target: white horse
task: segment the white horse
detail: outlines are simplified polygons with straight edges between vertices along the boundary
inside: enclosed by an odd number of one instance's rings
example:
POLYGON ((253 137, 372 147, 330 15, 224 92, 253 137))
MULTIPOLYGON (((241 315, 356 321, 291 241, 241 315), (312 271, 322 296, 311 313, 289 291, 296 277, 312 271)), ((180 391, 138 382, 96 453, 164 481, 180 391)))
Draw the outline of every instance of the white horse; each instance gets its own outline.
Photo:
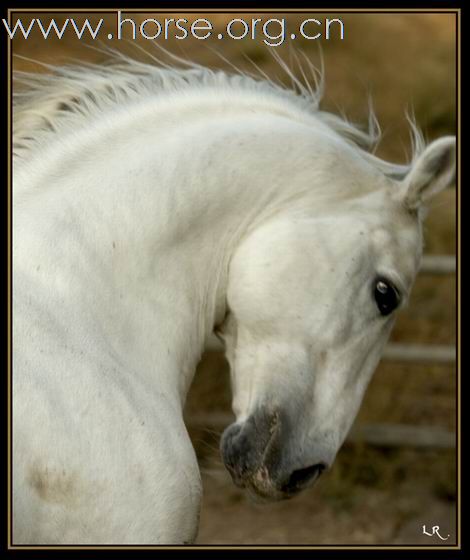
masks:
POLYGON ((342 119, 319 109, 319 95, 304 83, 296 93, 264 80, 195 67, 177 70, 120 58, 105 67, 84 65, 53 69, 47 74, 18 76, 29 86, 18 93, 14 115, 13 314, 13 544, 188 544, 196 539, 201 501, 201 483, 196 457, 183 421, 183 407, 198 361, 214 330, 224 339, 231 370, 235 423, 224 432, 220 450, 234 482, 267 499, 283 499, 313 483, 332 463, 352 423, 393 324, 394 311, 406 302, 422 256, 422 210, 429 199, 455 179, 455 138, 443 137, 424 147, 415 128, 415 153, 409 166, 390 165, 371 154, 365 146, 373 134, 362 132, 342 119))

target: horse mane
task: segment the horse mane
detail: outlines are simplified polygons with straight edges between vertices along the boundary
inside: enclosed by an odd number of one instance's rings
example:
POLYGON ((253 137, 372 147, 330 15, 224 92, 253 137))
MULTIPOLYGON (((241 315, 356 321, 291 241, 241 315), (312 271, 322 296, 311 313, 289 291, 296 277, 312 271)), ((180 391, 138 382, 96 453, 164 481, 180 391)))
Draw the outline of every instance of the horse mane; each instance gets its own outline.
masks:
POLYGON ((409 170, 412 163, 425 147, 424 139, 412 116, 406 115, 410 126, 412 145, 411 163, 403 165, 386 162, 372 153, 383 135, 370 102, 368 125, 366 129, 351 122, 344 117, 320 109, 324 88, 324 69, 319 70, 305 57, 313 82, 309 80, 300 61, 296 58, 303 80, 298 79, 293 71, 277 53, 272 54, 291 81, 291 88, 269 78, 257 65, 250 60, 257 70, 256 75, 233 67, 234 72, 211 69, 181 58, 165 50, 166 55, 178 62, 180 66, 170 65, 152 56, 152 63, 141 62, 116 51, 107 50, 109 57, 106 65, 79 62, 70 65, 56 66, 34 61, 47 71, 39 73, 15 71, 13 75, 15 87, 13 94, 13 155, 15 159, 26 160, 36 146, 43 145, 48 136, 56 134, 63 130, 76 128, 113 106, 161 94, 189 90, 214 89, 224 92, 237 90, 251 93, 266 101, 275 102, 288 112, 313 114, 349 144, 355 147, 360 155, 387 176, 397 179, 403 178, 409 170))

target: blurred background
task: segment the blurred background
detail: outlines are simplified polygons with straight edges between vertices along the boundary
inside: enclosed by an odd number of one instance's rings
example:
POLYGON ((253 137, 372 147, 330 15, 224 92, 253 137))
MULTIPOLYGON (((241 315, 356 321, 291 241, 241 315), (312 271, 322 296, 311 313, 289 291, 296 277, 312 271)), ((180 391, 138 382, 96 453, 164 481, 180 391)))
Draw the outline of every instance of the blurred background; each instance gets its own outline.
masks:
MULTIPOLYGON (((206 353, 199 368, 186 405, 187 424, 200 461, 204 488, 199 544, 299 544, 366 545, 413 544, 448 545, 456 542, 456 509, 457 487, 456 434, 457 380, 455 360, 456 328, 456 282, 454 270, 456 246, 456 189, 452 188, 433 199, 425 229, 425 255, 448 257, 428 260, 414 287, 409 306, 400 313, 390 341, 395 344, 378 367, 348 441, 340 451, 332 470, 324 475, 318 485, 289 501, 267 505, 252 504, 232 483, 221 462, 217 446, 221 432, 231 422, 230 391, 227 365, 221 352, 206 353), (429 533, 436 524, 446 541, 423 535, 423 524, 429 533)), ((204 16, 220 29, 232 18, 286 18, 289 30, 308 17, 341 18, 344 24, 344 41, 334 34, 330 40, 291 40, 275 49, 289 63, 292 46, 303 51, 315 64, 320 64, 320 46, 326 70, 326 89, 323 109, 344 113, 354 122, 366 122, 368 95, 372 96, 376 113, 385 133, 377 154, 392 161, 405 161, 411 150, 405 111, 412 108, 428 140, 456 132, 456 16, 452 14, 362 14, 214 14, 126 13, 138 23, 147 18, 186 17, 190 22, 204 16)), ((103 17, 102 42, 79 39, 67 32, 62 39, 44 38, 36 29, 28 39, 13 39, 13 53, 51 64, 70 63, 71 59, 106 63, 106 54, 97 50, 109 45, 142 60, 152 61, 137 45, 159 59, 164 54, 148 40, 130 42, 105 39, 108 32, 115 33, 116 14, 38 14, 21 17, 25 24, 33 17, 40 17, 45 24, 53 16, 58 23, 71 16, 79 23, 87 16, 92 23, 103 17)), ((254 40, 157 40, 158 44, 179 55, 213 67, 232 70, 231 65, 251 71, 255 70, 248 57, 270 77, 289 83, 261 36, 254 40)), ((22 58, 14 58, 14 69, 44 71, 42 66, 22 58)))

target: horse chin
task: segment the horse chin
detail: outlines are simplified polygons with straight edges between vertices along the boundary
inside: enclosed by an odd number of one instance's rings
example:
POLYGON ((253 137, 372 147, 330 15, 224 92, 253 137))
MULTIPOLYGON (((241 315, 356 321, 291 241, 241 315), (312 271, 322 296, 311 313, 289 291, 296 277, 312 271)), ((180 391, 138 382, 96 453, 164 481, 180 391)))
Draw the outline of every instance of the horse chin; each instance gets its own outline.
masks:
POLYGON ((294 471, 290 477, 281 485, 275 483, 271 478, 266 467, 261 467, 244 485, 248 492, 249 497, 253 501, 262 503, 290 499, 296 496, 304 490, 314 485, 325 468, 324 464, 318 464, 305 469, 301 469, 294 471))
POLYGON ((263 466, 257 471, 253 477, 251 477, 246 486, 249 499, 253 502, 262 504, 289 499, 298 493, 297 492, 293 493, 285 492, 274 483, 269 476, 267 468, 263 466))
POLYGON ((259 504, 265 504, 278 501, 291 499, 303 490, 300 488, 293 490, 286 491, 285 489, 281 488, 272 481, 266 466, 262 466, 252 475, 250 475, 243 479, 233 474, 230 470, 234 484, 238 487, 245 490, 250 501, 259 504))
POLYGON ((241 476, 231 468, 227 466, 227 469, 231 475, 232 480, 237 487, 245 490, 250 501, 256 503, 263 504, 290 498, 294 495, 281 491, 273 482, 270 477, 266 467, 262 466, 253 474, 249 474, 241 476))
POLYGON ((294 495, 287 494, 275 488, 269 488, 271 489, 264 488, 260 488, 254 485, 246 486, 246 491, 249 501, 256 504, 264 505, 283 500, 290 499, 294 495))

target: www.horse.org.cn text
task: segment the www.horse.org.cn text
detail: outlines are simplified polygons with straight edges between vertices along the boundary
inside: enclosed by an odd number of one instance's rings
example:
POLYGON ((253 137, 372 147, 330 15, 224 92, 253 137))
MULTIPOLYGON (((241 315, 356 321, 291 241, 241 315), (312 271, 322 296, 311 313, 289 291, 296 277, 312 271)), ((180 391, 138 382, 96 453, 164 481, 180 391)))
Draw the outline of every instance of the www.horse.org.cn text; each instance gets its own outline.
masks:
POLYGON ((296 28, 288 29, 286 18, 250 18, 234 18, 218 28, 207 18, 198 18, 191 21, 186 18, 147 18, 137 23, 133 18, 126 17, 118 10, 115 32, 105 34, 102 28, 104 23, 102 18, 93 23, 87 18, 77 22, 75 18, 67 18, 59 23, 53 17, 47 21, 42 18, 34 18, 26 24, 19 18, 11 25, 3 18, 3 25, 10 40, 17 37, 26 39, 39 36, 45 39, 61 39, 71 34, 79 39, 138 40, 161 40, 194 38, 198 40, 261 40, 266 46, 277 47, 289 40, 293 41, 297 39, 310 40, 344 40, 345 34, 344 22, 339 18, 321 18, 311 17, 303 20, 296 28))

